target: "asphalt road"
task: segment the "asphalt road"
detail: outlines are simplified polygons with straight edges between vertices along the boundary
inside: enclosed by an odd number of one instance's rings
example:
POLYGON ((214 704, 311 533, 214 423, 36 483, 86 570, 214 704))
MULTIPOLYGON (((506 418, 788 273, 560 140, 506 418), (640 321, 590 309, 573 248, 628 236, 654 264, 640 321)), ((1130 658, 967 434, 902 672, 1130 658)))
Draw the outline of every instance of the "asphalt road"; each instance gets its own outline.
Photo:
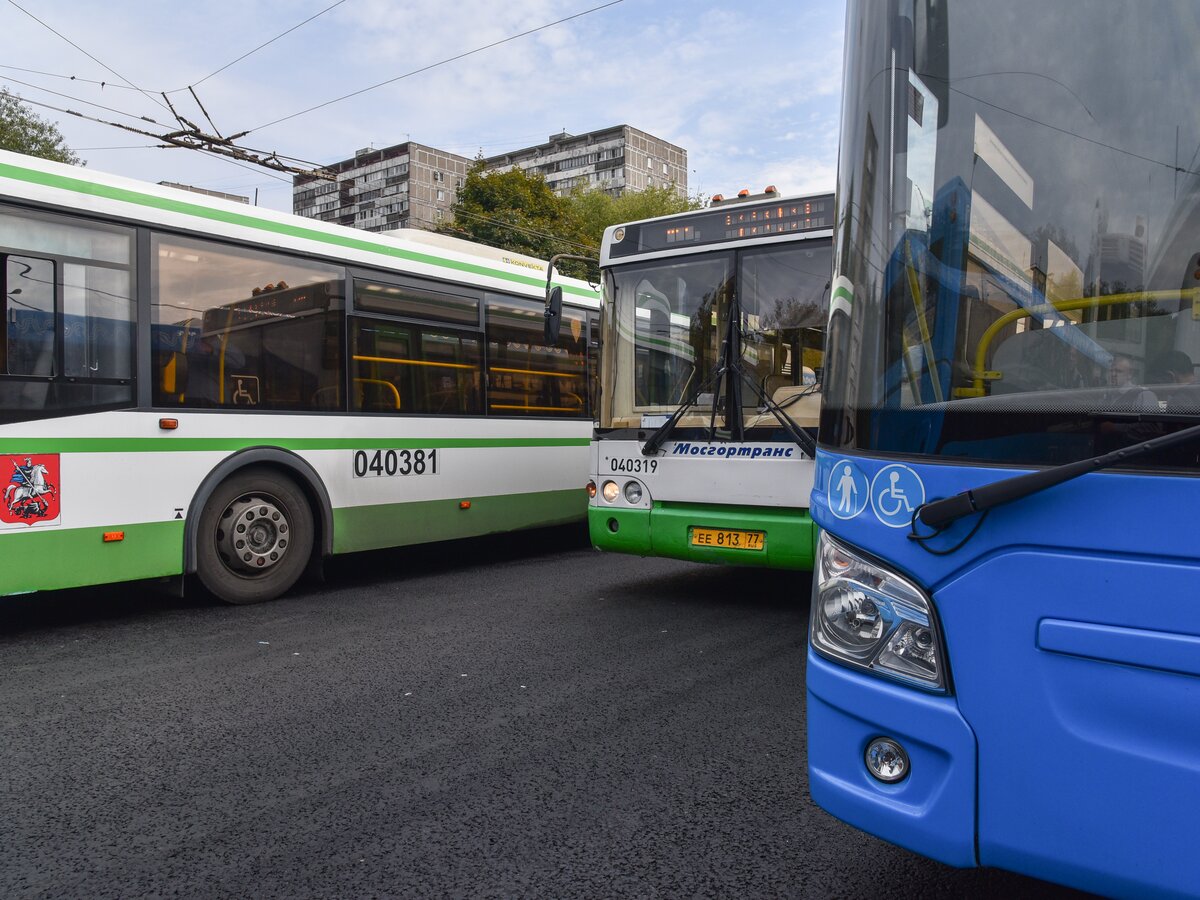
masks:
POLYGON ((271 896, 656 897, 954 897, 1069 896, 1066 891, 1003 872, 952 870, 859 833, 818 810, 807 797, 803 719, 807 577, 595 554, 574 529, 350 557, 332 563, 325 584, 309 584, 273 604, 242 608, 215 606, 196 594, 179 601, 138 585, 0 600, 0 895, 4 897, 271 896))

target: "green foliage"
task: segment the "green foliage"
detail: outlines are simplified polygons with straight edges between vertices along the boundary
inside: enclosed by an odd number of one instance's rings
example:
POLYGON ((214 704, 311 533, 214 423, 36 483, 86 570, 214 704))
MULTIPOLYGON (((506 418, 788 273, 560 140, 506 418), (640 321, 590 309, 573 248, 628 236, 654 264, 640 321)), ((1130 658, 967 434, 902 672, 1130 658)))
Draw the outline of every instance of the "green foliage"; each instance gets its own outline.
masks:
POLYGON ((24 154, 75 165, 81 164, 80 158, 65 145, 64 139, 55 123, 44 120, 32 113, 20 100, 5 89, 0 88, 0 148, 24 154))
MULTIPOLYGON (((470 169, 453 205, 453 221, 438 227, 438 231, 544 259, 560 253, 597 256, 605 228, 611 225, 698 209, 702 204, 698 198, 680 196, 673 186, 656 187, 615 197, 600 189, 577 188, 565 197, 557 197, 540 174, 517 169, 485 171, 481 158, 470 169)), ((578 265, 568 264, 559 269, 575 275, 583 272, 578 265)))
POLYGON ((702 204, 698 197, 681 197, 674 186, 661 186, 635 192, 627 191, 619 197, 614 197, 602 190, 577 188, 566 198, 573 209, 583 241, 597 248, 600 246, 605 228, 617 224, 680 213, 701 208, 702 204))
POLYGON ((497 247, 545 259, 559 253, 584 253, 575 243, 579 233, 569 205, 554 194, 541 175, 518 169, 485 171, 483 160, 477 160, 470 169, 452 207, 453 221, 438 227, 438 231, 497 247))

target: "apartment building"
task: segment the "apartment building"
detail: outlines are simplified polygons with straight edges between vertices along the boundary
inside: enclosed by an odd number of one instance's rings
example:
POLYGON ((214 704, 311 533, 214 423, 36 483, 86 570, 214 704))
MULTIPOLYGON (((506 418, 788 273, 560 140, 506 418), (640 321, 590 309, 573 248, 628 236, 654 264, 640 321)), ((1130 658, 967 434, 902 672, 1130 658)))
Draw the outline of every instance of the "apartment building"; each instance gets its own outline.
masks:
MULTIPOLYGON (((326 167, 337 175, 336 183, 300 174, 293 179, 293 210, 296 214, 371 231, 383 231, 404 227, 432 230, 449 216, 454 197, 473 161, 458 155, 410 141, 383 149, 363 148, 351 158, 326 167)), ((673 185, 682 197, 687 193, 687 150, 630 126, 620 125, 580 135, 562 133, 550 136, 546 143, 484 159, 488 169, 518 168, 541 173, 554 191, 561 196, 577 186, 603 189, 617 196, 626 191, 673 185)))
POLYGON ((674 186, 682 197, 687 193, 687 150, 629 125, 619 125, 579 135, 563 132, 549 137, 546 143, 490 157, 485 160, 489 169, 517 166, 523 169, 540 172, 554 191, 561 195, 578 186, 603 189, 618 196, 626 190, 638 191, 653 187, 674 186))
POLYGON ((338 175, 336 183, 302 175, 294 176, 293 210, 296 214, 376 232, 406 227, 431 230, 448 216, 455 192, 461 185, 471 161, 461 156, 410 141, 383 149, 366 148, 357 152, 354 157, 326 167, 338 175))

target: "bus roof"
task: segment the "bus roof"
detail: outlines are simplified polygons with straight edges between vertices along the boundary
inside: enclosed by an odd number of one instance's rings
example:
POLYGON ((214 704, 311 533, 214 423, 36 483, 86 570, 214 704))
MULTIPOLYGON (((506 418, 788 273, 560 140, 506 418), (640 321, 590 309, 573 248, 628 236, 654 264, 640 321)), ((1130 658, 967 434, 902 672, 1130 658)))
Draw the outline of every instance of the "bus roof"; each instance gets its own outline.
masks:
MULTIPOLYGON (((387 233, 375 233, 218 198, 0 150, 0 198, 47 204, 68 211, 76 210, 129 223, 164 227, 339 260, 349 264, 367 265, 540 297, 545 289, 545 263, 458 239, 401 229, 387 233)), ((585 305, 598 304, 598 291, 585 281, 555 275, 554 283, 562 285, 566 295, 585 305)))

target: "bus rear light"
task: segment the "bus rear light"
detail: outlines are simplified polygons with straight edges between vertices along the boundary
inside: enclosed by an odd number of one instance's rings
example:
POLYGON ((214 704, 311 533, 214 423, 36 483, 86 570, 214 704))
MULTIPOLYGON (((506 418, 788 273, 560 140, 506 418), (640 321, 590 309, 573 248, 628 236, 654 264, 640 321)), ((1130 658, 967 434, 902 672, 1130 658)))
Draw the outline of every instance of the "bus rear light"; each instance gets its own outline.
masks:
POLYGON ((898 574, 848 548, 822 531, 818 542, 814 580, 810 641, 815 652, 836 662, 930 690, 946 692, 946 678, 944 656, 933 605, 920 588, 898 574))
POLYGON ((124 531, 103 532, 103 542, 107 543, 123 541, 125 536, 124 531))
POLYGON ((594 481, 589 480, 585 488, 586 493, 590 499, 594 499, 597 494, 597 487, 594 481))
POLYGON ((160 430, 173 430, 177 429, 179 424, 178 419, 174 418, 160 418, 158 423, 160 430))

